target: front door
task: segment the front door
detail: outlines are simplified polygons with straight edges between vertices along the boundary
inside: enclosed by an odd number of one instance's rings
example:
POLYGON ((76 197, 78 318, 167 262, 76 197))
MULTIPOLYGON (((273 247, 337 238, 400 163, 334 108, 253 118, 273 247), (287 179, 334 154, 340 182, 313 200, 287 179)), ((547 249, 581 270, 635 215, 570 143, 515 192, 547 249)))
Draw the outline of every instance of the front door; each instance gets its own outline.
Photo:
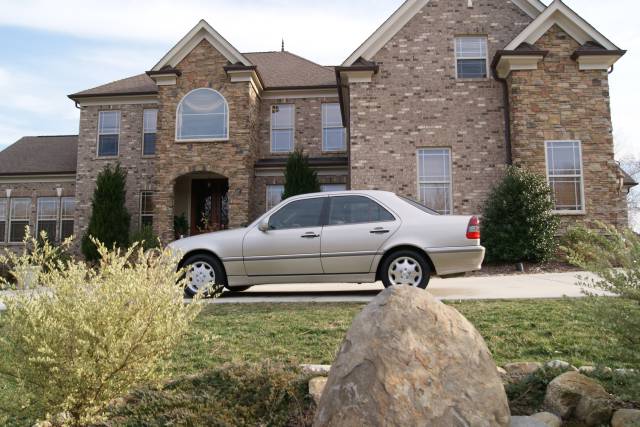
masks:
POLYGON ((324 196, 302 200, 294 201, 283 206, 268 219, 269 229, 263 232, 256 225, 246 235, 243 244, 243 253, 246 272, 250 276, 277 276, 314 275, 323 273, 320 257, 320 250, 322 227, 322 212, 327 197, 324 196))
POLYGON ((227 206, 227 184, 225 180, 213 179, 193 179, 191 186, 191 236, 220 230, 226 228, 228 223, 227 206))

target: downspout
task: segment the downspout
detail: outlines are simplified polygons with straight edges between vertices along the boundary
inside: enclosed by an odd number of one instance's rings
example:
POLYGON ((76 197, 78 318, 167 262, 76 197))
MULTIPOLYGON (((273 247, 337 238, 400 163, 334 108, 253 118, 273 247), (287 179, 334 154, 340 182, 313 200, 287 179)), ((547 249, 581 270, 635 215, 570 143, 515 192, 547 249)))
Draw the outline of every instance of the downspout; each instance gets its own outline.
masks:
POLYGON ((508 84, 506 78, 502 78, 498 77, 497 72, 495 67, 492 67, 492 72, 494 79, 500 82, 503 90, 504 118, 505 134, 506 156, 506 165, 513 165, 512 148, 512 139, 510 123, 511 121, 510 106, 510 102, 508 90, 508 84))

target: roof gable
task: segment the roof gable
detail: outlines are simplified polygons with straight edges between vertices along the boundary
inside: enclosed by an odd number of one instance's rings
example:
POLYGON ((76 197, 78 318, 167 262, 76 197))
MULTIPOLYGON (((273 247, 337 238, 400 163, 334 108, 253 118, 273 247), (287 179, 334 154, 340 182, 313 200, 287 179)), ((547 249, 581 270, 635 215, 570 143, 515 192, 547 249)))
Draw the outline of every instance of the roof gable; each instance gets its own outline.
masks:
POLYGON ((252 65, 250 61, 217 32, 203 19, 168 52, 152 69, 152 71, 158 71, 165 67, 169 67, 173 68, 193 50, 202 40, 206 40, 233 64, 240 63, 246 66, 252 65))
POLYGON ((557 25, 579 43, 583 45, 590 41, 596 42, 608 50, 619 50, 619 48, 560 0, 555 0, 540 15, 505 47, 505 50, 513 50, 523 43, 533 44, 549 30, 553 25, 557 25))
MULTIPOLYGON (((413 17, 429 3, 429 0, 406 0, 378 29, 343 62, 342 66, 351 66, 360 58, 367 60, 371 60, 375 54, 395 36, 413 17)), ((512 0, 512 3, 519 7, 532 18, 536 18, 545 8, 544 4, 537 0, 512 0)))

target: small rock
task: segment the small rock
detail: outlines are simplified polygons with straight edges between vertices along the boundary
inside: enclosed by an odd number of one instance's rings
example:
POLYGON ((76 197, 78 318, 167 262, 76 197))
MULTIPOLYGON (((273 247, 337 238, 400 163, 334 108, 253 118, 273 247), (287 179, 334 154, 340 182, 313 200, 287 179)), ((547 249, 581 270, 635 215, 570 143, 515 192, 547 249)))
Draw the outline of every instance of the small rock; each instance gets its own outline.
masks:
POLYGON ((577 372, 569 371, 559 376, 550 382, 547 388, 544 403, 549 410, 563 419, 569 419, 573 417, 588 426, 595 426, 608 423, 611 417, 612 409, 610 396, 598 382, 577 372))
POLYGON ((596 371, 597 370, 596 367, 592 366, 582 366, 578 368, 578 371, 583 374, 590 374, 596 371))
POLYGON ((309 393, 312 397, 317 406, 318 405, 327 382, 327 377, 321 376, 319 377, 315 377, 310 380, 308 384, 309 386, 309 393))
POLYGON ((521 380, 540 369, 542 365, 537 362, 518 362, 514 363, 511 363, 504 365, 504 369, 506 372, 506 377, 510 382, 516 382, 521 380))
POLYGON ((636 372, 634 369, 615 369, 615 373, 621 375, 628 375, 632 374, 636 372))
POLYGON ((331 366, 331 365, 304 364, 303 364, 300 366, 304 374, 307 374, 321 376, 328 376, 331 366))
POLYGON ((549 427, 561 427, 562 423, 562 419, 554 414, 547 412, 541 412, 533 415, 530 417, 542 422, 549 427))
POLYGON ((526 416, 512 416, 511 419, 510 427, 546 427, 546 424, 532 417, 526 416))
POLYGON ((559 360, 554 360, 547 362, 544 366, 545 368, 556 369, 564 371, 579 371, 576 367, 565 361, 559 360))
POLYGON ((640 427, 640 410, 634 409, 620 409, 615 412, 611 421, 611 427, 640 427))

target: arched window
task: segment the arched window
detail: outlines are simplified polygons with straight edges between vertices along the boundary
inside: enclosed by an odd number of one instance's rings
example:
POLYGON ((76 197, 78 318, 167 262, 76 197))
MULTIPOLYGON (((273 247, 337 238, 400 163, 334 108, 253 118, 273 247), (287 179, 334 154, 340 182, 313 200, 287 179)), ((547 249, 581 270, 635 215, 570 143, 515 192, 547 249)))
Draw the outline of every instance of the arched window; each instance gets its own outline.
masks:
POLYGON ((228 105, 224 97, 218 92, 212 89, 206 88, 199 88, 188 93, 181 101, 177 109, 176 140, 181 141, 224 140, 228 139, 228 105))

